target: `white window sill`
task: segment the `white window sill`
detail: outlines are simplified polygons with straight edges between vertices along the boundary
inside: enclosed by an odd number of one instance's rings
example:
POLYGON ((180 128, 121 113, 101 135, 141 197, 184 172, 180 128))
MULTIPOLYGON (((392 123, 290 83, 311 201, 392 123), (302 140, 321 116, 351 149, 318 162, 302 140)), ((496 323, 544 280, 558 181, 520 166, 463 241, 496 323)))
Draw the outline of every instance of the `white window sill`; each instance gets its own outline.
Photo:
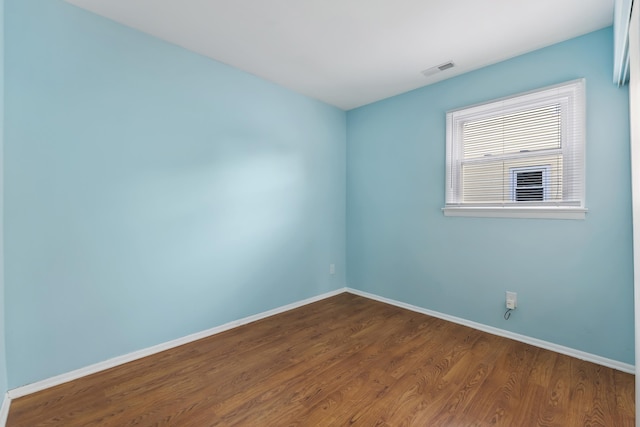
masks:
POLYGON ((444 216, 471 217, 515 218, 552 219, 585 220, 587 208, 571 207, 464 207, 456 206, 442 208, 444 216))

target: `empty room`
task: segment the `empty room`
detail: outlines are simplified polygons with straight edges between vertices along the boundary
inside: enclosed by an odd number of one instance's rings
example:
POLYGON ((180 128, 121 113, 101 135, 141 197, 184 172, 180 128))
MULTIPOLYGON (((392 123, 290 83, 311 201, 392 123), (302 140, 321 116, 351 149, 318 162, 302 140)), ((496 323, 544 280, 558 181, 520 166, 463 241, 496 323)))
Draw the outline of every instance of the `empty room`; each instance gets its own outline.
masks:
POLYGON ((559 426, 636 426, 636 305, 640 305, 640 209, 640 74, 640 12, 631 0, 450 1, 386 0, 0 0, 2 21, 0 225, 0 425, 15 426, 559 426))

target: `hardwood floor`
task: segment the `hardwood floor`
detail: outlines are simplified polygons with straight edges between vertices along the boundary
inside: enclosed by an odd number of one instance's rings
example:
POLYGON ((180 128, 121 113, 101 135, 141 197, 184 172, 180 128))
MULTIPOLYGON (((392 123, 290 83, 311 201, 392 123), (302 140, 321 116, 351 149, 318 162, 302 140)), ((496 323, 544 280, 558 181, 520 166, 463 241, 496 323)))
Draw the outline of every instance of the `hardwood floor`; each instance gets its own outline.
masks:
POLYGON ((556 426, 635 426, 634 377, 628 374, 350 294, 344 294, 291 311, 12 401, 7 426, 278 426, 556 426))

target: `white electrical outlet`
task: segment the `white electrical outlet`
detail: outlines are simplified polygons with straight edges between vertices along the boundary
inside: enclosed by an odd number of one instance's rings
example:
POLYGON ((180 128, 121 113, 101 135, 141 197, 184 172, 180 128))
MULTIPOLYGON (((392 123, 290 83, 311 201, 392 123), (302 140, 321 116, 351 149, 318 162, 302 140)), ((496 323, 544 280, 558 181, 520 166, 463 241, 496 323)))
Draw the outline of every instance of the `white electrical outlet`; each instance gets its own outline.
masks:
POLYGON ((335 264, 330 264, 329 269, 329 274, 334 275, 335 273, 335 264))
POLYGON ((517 293, 508 291, 506 293, 506 308, 509 309, 516 309, 517 307, 517 293))

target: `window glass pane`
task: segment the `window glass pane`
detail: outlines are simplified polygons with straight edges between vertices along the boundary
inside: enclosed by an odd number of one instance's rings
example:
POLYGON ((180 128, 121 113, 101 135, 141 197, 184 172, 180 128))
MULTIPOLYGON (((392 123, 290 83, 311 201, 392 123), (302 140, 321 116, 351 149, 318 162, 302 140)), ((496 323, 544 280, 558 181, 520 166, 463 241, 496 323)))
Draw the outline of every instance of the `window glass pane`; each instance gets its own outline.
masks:
POLYGON ((548 197, 544 200, 554 201, 563 200, 563 155, 548 155, 505 160, 485 161, 476 163, 462 164, 462 194, 464 202, 481 203, 497 203, 514 201, 512 190, 514 177, 512 175, 514 169, 532 168, 536 167, 546 169, 546 183, 543 183, 544 176, 540 169, 532 171, 519 171, 515 177, 518 181, 517 186, 542 186, 546 184, 548 197))
POLYGON ((560 107, 558 103, 546 106, 523 111, 516 113, 469 121, 463 124, 463 140, 464 158, 468 159, 518 153, 561 148, 562 135, 560 107))

